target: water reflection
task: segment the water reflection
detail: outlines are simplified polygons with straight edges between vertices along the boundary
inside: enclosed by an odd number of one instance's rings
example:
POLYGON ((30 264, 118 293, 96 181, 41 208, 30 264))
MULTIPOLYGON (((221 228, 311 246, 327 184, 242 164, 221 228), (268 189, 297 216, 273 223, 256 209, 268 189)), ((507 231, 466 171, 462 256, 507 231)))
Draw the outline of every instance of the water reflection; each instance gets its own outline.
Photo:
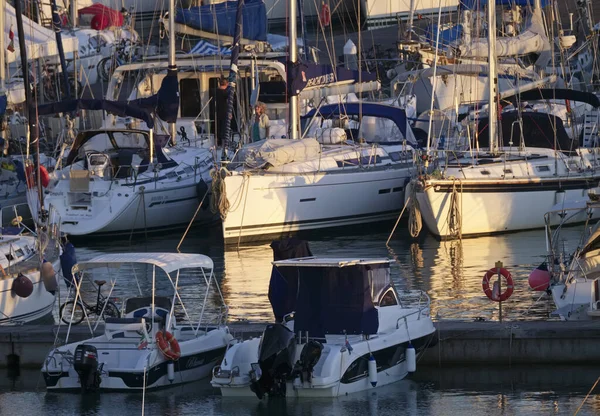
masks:
MULTIPOLYGON (((546 253, 544 234, 543 230, 446 242, 440 242, 426 234, 417 241, 409 239, 406 230, 399 230, 389 247, 385 246, 389 230, 375 229, 371 232, 337 234, 333 232, 314 232, 307 235, 313 254, 327 256, 389 257, 398 260, 392 269, 392 277, 399 288, 424 289, 431 295, 433 314, 446 319, 498 318, 498 305, 488 300, 482 292, 481 281, 485 272, 500 260, 512 273, 516 286, 514 295, 502 305, 505 319, 547 319, 554 306, 547 297, 537 303, 540 293, 529 290, 527 279, 530 271, 542 262, 546 253)), ((192 230, 182 245, 182 252, 209 254, 215 263, 215 274, 220 283, 233 320, 267 321, 273 319, 267 295, 271 269, 272 253, 269 244, 224 249, 218 227, 207 230, 192 230)), ((76 242, 78 260, 87 259, 104 252, 135 251, 175 251, 183 233, 177 232, 153 237, 146 241, 129 240, 106 241, 82 240, 76 242)), ((200 279, 190 275, 182 277, 183 294, 191 315, 198 314, 204 291, 200 279)), ((121 298, 133 295, 138 291, 133 280, 117 286, 115 295, 121 298)), ((579 235, 579 228, 565 230, 564 237, 575 242, 579 235)), ((150 280, 147 275, 138 277, 148 290, 150 280)), ((211 294, 211 304, 219 304, 216 292, 211 294)), ((67 295, 63 286, 62 299, 67 295)))
MULTIPOLYGON (((260 401, 255 398, 224 398, 204 380, 146 394, 143 405, 145 415, 171 415, 175 416, 200 415, 320 416, 324 415, 347 416, 425 415, 436 416, 465 414, 470 415, 574 414, 581 404, 580 415, 591 415, 600 413, 599 397, 591 395, 583 404, 584 398, 600 372, 600 368, 571 366, 529 367, 498 368, 419 368, 413 378, 366 392, 330 399, 273 399, 260 401)), ((107 393, 82 396, 77 393, 47 393, 38 388, 27 388, 11 392, 4 382, 0 382, 0 414, 55 415, 87 415, 142 414, 142 393, 107 393)), ((39 372, 29 370, 22 376, 33 381, 39 376, 39 372)))

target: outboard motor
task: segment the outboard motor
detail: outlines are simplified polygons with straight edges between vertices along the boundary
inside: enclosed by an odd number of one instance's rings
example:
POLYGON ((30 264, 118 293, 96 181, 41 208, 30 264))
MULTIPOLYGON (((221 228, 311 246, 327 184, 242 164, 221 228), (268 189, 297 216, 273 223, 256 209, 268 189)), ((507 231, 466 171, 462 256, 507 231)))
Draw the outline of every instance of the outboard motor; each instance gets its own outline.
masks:
POLYGON ((258 352, 259 358, 258 365, 254 364, 251 374, 252 382, 250 387, 260 400, 267 394, 271 396, 286 396, 286 381, 291 376, 295 355, 296 343, 294 333, 284 325, 276 323, 267 325, 262 337, 258 352))
POLYGON ((319 360, 324 346, 320 342, 313 340, 309 340, 304 346, 301 352, 299 360, 294 367, 294 378, 299 377, 302 382, 306 381, 310 382, 313 369, 319 360))
POLYGON ((75 370, 79 376, 81 387, 81 392, 84 393, 94 391, 99 387, 101 382, 97 350, 94 346, 82 344, 76 347, 74 357, 73 365, 75 370))

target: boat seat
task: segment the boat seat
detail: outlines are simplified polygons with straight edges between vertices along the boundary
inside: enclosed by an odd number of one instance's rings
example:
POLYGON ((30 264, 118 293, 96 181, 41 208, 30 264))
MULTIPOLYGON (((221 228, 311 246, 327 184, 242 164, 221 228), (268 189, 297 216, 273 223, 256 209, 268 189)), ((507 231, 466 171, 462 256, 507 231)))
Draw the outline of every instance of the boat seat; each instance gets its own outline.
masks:
POLYGON ((134 324, 143 322, 141 318, 108 318, 108 316, 105 320, 105 324, 134 324))
POLYGON ((94 283, 99 286, 101 286, 107 283, 106 282, 105 280, 94 280, 94 283))

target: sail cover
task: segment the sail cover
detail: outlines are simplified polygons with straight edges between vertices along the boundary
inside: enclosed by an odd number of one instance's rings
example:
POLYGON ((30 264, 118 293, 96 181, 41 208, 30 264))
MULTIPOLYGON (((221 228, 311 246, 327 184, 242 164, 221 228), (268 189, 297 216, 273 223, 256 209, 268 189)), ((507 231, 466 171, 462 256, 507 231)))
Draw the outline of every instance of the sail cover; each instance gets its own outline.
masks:
MULTIPOLYGON (((488 4, 488 0, 461 0, 460 4, 460 8, 464 10, 476 10, 484 8, 488 4)), ((535 0, 496 0, 496 5, 501 6, 522 6, 534 6, 535 0)), ((546 7, 550 0, 540 0, 541 7, 546 7)))
MULTIPOLYGON (((55 38, 55 33, 51 30, 44 27, 23 16, 23 22, 28 59, 33 60, 40 58, 47 58, 53 56, 58 56, 58 47, 55 38)), ((14 7, 7 3, 5 5, 5 45, 11 45, 6 52, 6 63, 10 64, 16 61, 20 61, 19 44, 16 23, 16 16, 14 7)), ((62 41, 64 52, 68 54, 78 51, 78 41, 76 37, 67 35, 63 32, 62 37, 62 41)))
MULTIPOLYGON (((175 17, 176 23, 182 24, 200 30, 225 36, 234 36, 236 23, 237 1, 229 1, 220 3, 188 8, 181 8, 177 9, 175 17)), ((261 0, 249 0, 245 2, 242 12, 243 14, 243 38, 248 40, 263 41, 267 41, 267 17, 265 3, 261 0)))

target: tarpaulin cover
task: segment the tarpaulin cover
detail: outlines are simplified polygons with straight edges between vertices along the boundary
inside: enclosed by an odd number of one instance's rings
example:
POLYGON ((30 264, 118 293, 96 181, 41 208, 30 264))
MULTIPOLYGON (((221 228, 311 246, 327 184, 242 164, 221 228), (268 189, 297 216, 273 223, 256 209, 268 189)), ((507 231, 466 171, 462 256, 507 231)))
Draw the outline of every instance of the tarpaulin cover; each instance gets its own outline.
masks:
MULTIPOLYGON (((288 62, 287 75, 288 95, 293 96, 298 95, 303 89, 321 87, 338 82, 349 81, 359 82, 359 70, 350 70, 338 65, 335 69, 330 65, 325 65, 301 63, 292 63, 288 62)), ((369 82, 377 80, 377 74, 363 71, 360 75, 360 82, 369 82)))
MULTIPOLYGON (((276 321, 281 322, 283 317, 296 309, 296 298, 298 287, 297 270, 294 268, 284 267, 280 268, 273 266, 269 287, 268 295, 276 321)), ((273 252, 274 261, 313 256, 312 255, 307 241, 291 238, 272 242, 271 245, 273 252)))
POLYGON ((310 336, 317 337, 322 337, 328 334, 376 334, 378 329, 378 313, 372 300, 369 278, 369 269, 373 266, 365 265, 357 265, 345 267, 287 267, 295 270, 298 276, 298 291, 294 327, 294 331, 308 331, 310 336))
MULTIPOLYGON (((229 1, 220 3, 188 8, 178 8, 176 12, 175 19, 176 23, 182 24, 200 30, 225 36, 234 36, 236 23, 237 1, 229 1)), ((250 40, 267 41, 267 16, 265 4, 262 0, 247 0, 242 11, 243 15, 242 18, 243 38, 250 40)))
POLYGON ((78 10, 78 15, 93 15, 91 23, 91 28, 95 30, 103 30, 112 26, 122 26, 124 20, 123 16, 120 12, 98 3, 78 10))

